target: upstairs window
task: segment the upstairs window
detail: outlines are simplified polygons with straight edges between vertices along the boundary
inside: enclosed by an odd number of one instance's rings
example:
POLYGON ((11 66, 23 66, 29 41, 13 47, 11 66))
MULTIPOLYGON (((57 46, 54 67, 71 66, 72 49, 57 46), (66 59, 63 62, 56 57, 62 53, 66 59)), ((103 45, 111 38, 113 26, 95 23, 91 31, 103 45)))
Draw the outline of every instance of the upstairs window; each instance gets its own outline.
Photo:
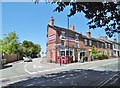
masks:
POLYGON ((114 49, 116 49, 116 45, 114 43, 114 49))
POLYGON ((61 45, 65 46, 64 45, 64 40, 61 40, 61 45))
POLYGON ((79 45, 79 44, 80 43, 76 42, 76 46, 78 49, 79 45))
POLYGON ((99 48, 99 42, 96 43, 98 48, 99 48))
POLYGON ((92 46, 92 42, 93 41, 89 40, 89 45, 92 46))
POLYGON ((104 48, 104 43, 102 43, 102 48, 104 48))
POLYGON ((105 48, 107 48, 107 43, 105 43, 105 48))
POLYGON ((108 44, 108 48, 111 49, 110 44, 108 44))
POLYGON ((84 44, 87 45, 87 39, 84 39, 84 44))
POLYGON ((80 35, 76 34, 76 41, 79 41, 79 36, 80 35))
POLYGON ((61 31, 61 36, 63 40, 65 37, 65 32, 63 31, 61 31))

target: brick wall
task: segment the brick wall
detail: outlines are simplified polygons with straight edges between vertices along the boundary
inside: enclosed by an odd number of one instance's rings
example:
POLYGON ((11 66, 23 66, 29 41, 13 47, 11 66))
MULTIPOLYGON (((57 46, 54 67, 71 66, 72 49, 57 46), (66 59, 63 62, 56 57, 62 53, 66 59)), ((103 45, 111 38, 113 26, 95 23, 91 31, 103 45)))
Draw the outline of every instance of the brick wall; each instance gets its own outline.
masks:
POLYGON ((5 54, 4 57, 5 58, 7 63, 10 62, 17 61, 18 59, 18 55, 16 54, 11 54, 9 55, 5 54))

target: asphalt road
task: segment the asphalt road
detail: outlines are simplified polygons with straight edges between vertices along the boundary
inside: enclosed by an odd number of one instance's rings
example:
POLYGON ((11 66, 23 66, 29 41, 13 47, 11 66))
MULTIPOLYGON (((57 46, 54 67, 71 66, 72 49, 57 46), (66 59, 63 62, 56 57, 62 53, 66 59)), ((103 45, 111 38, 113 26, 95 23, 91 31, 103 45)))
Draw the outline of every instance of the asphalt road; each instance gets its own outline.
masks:
POLYGON ((2 86, 10 86, 15 87, 15 86, 19 87, 23 87, 38 86, 92 86, 100 88, 102 86, 120 86, 118 82, 120 81, 119 71, 120 71, 119 67, 120 65, 120 58, 117 58, 105 60, 96 61, 80 63, 74 63, 60 66, 59 64, 48 63, 45 61, 41 61, 45 59, 37 58, 32 61, 34 62, 23 62, 23 61, 15 63, 12 64, 12 67, 7 68, 0 70, 3 73, 1 79, 2 86))

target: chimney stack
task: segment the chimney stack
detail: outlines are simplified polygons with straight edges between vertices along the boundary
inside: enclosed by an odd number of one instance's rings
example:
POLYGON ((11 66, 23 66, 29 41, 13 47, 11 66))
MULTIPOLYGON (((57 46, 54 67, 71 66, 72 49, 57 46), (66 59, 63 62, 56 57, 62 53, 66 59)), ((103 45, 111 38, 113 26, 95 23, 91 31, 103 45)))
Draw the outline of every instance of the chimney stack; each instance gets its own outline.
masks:
POLYGON ((48 24, 53 26, 54 24, 54 18, 52 16, 48 24))
POLYGON ((91 32, 89 30, 86 32, 86 35, 89 39, 91 36, 91 32))
POLYGON ((107 40, 108 40, 107 37, 108 36, 100 36, 100 39, 107 40))
POLYGON ((69 27, 69 31, 70 30, 74 31, 75 28, 74 25, 72 25, 69 27))

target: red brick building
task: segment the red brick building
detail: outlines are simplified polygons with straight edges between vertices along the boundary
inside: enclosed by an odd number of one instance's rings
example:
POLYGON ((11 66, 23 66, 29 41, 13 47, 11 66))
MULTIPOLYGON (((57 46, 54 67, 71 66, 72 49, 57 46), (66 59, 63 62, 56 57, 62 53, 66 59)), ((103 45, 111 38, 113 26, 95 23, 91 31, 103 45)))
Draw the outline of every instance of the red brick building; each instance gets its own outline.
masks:
POLYGON ((107 55, 112 56, 112 44, 111 42, 106 40, 101 37, 100 39, 92 38, 91 35, 90 31, 88 31, 86 32, 86 36, 81 34, 82 33, 75 32, 75 27, 73 25, 69 27, 69 29, 64 28, 56 26, 55 24, 54 26, 54 21, 53 17, 52 17, 49 22, 47 28, 47 35, 48 39, 47 44, 47 60, 52 62, 59 63, 60 63, 60 59, 62 63, 70 63, 79 61, 83 59, 83 57, 88 57, 88 58, 90 57, 90 53, 92 49, 93 44, 94 45, 96 50, 99 52, 109 54, 107 55))

